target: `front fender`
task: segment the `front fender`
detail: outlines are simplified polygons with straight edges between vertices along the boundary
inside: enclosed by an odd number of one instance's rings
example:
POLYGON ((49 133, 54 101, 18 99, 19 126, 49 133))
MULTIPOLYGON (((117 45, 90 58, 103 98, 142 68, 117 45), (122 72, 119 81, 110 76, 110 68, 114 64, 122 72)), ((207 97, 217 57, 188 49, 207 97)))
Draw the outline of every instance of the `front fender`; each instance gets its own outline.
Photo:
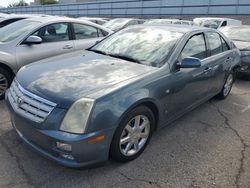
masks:
POLYGON ((139 105, 144 103, 149 102, 153 104, 159 109, 159 102, 154 99, 153 100, 152 94, 148 88, 143 88, 141 89, 132 91, 122 92, 117 93, 106 97, 101 100, 97 100, 92 115, 87 131, 88 132, 93 132, 99 130, 112 128, 115 130, 118 126, 122 118, 132 109, 139 105))

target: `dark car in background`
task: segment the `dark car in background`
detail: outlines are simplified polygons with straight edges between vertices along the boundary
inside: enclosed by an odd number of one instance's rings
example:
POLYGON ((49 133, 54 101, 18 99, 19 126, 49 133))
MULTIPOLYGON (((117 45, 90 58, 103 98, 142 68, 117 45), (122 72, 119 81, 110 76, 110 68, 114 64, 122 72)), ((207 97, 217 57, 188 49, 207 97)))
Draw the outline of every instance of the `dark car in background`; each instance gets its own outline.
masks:
POLYGON ((237 76, 244 79, 249 80, 250 80, 250 26, 248 25, 243 25, 239 26, 235 26, 225 27, 219 30, 222 32, 229 38, 233 41, 237 48, 240 50, 241 54, 241 66, 237 71, 237 76))
POLYGON ((80 51, 58 56, 32 64, 23 67, 18 73, 6 95, 6 102, 11 115, 11 119, 13 126, 22 140, 28 145, 45 156, 63 165, 71 167, 79 167, 91 165, 108 160, 109 156, 116 161, 125 162, 135 159, 143 152, 155 130, 166 125, 204 102, 215 96, 220 99, 224 99, 229 95, 234 79, 234 72, 240 61, 240 51, 223 35, 214 29, 172 25, 142 25, 127 28, 111 35, 86 51, 80 51))
POLYGON ((115 18, 117 19, 113 19, 102 25, 105 27, 115 32, 120 30, 129 26, 135 25, 142 24, 146 21, 145 20, 132 18, 115 18))

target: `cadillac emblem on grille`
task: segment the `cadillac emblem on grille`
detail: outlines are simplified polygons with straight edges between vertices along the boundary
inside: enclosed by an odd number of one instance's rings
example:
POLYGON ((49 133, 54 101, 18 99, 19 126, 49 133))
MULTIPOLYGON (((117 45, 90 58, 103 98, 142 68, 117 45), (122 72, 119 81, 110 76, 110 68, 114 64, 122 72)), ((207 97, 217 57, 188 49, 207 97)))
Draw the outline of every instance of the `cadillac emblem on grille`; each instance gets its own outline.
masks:
POLYGON ((17 104, 19 108, 23 103, 24 102, 22 98, 20 97, 17 98, 17 104))

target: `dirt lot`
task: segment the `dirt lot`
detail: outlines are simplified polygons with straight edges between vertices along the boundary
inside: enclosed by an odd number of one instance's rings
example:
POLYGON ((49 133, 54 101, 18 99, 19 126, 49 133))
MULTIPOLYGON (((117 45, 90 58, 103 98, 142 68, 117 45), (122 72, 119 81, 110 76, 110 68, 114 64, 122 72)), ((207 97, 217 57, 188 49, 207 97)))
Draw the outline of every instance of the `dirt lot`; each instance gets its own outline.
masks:
POLYGON ((113 162, 109 162, 98 168, 83 170, 77 170, 65 168, 39 156, 22 143, 11 126, 8 113, 4 104, 4 101, 0 102, 0 179, 0 187, 103 187, 108 188, 115 187, 126 188, 139 187, 143 188, 152 187, 199 187, 203 188, 208 187, 235 187, 250 188, 250 182, 250 82, 242 81, 237 81, 230 96, 225 101, 220 101, 213 99, 186 115, 169 126, 156 132, 148 147, 142 155, 136 160, 126 164, 120 164, 113 162))

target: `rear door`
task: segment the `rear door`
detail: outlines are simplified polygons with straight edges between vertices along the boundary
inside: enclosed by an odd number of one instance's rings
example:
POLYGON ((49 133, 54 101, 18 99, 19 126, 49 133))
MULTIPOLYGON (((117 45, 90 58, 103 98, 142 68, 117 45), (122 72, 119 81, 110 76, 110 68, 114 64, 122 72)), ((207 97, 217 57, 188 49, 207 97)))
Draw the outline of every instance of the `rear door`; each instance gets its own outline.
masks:
POLYGON ((101 29, 90 25, 78 23, 72 23, 73 39, 76 51, 77 50, 81 50, 86 49, 90 47, 96 43, 96 42, 101 40, 104 37, 109 34, 109 33, 101 29))
POLYGON ((229 46, 222 36, 220 36, 220 34, 215 31, 208 31, 210 32, 206 32, 206 37, 208 42, 209 50, 209 59, 208 57, 209 62, 208 66, 210 71, 211 76, 211 82, 212 88, 211 92, 216 93, 218 93, 222 88, 223 83, 224 85, 224 80, 233 60, 234 56, 233 50, 231 50, 229 46))
POLYGON ((40 44, 28 45, 22 43, 17 46, 16 55, 19 68, 25 65, 39 60, 57 55, 58 55, 71 52, 75 50, 73 40, 72 42, 71 37, 69 23, 55 23, 43 27, 34 32, 32 35, 38 36, 42 38, 42 43, 40 44))

